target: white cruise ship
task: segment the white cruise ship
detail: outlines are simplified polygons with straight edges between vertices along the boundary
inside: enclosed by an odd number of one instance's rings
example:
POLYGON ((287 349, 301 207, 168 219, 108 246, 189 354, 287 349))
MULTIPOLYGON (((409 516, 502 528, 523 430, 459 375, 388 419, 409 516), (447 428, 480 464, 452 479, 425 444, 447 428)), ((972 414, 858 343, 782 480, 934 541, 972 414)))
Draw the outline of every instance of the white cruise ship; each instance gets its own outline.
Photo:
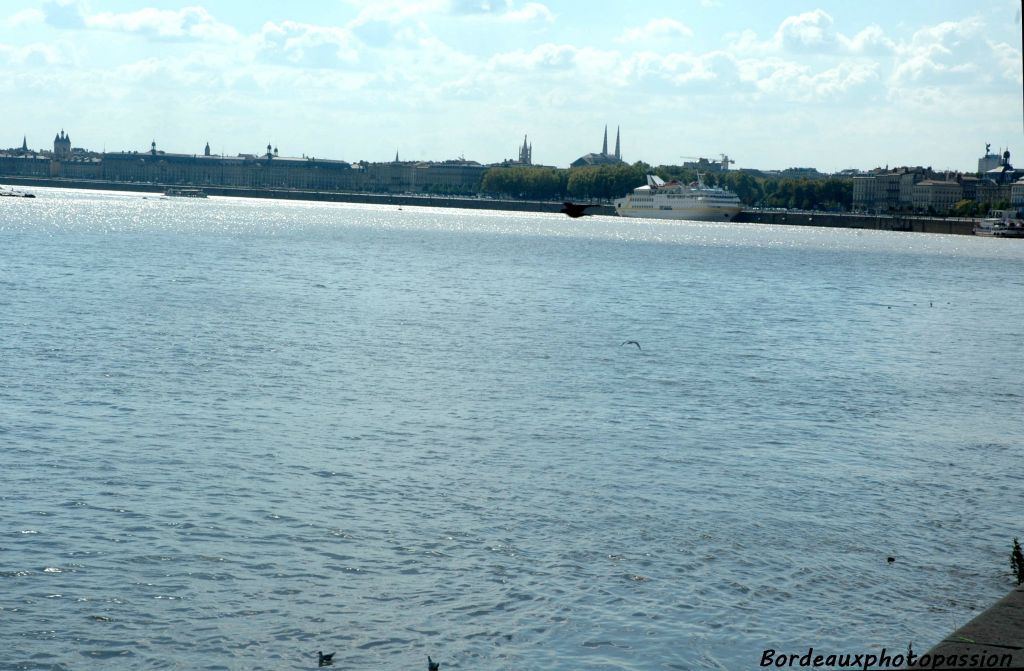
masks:
POLYGON ((615 200, 615 210, 618 215, 628 217, 673 219, 699 221, 730 221, 742 210, 742 203, 736 194, 726 189, 706 186, 698 173, 698 181, 687 186, 676 181, 667 183, 655 175, 647 175, 647 184, 636 188, 623 198, 615 200))

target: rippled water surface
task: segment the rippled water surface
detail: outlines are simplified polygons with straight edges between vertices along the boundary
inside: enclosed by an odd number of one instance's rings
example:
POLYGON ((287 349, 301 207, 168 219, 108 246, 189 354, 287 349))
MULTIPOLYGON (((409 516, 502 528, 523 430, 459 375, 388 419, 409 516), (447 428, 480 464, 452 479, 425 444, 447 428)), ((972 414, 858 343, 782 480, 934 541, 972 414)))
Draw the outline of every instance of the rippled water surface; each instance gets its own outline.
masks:
POLYGON ((345 669, 421 669, 428 653, 446 669, 756 669, 763 648, 849 652, 928 647, 1011 588, 1007 558, 1012 537, 1024 533, 1019 467, 1024 460, 1024 356, 1024 241, 795 227, 638 222, 621 219, 225 199, 190 200, 38 189, 36 200, 3 199, 0 208, 0 669, 302 669, 315 667, 317 650, 332 651, 345 669))

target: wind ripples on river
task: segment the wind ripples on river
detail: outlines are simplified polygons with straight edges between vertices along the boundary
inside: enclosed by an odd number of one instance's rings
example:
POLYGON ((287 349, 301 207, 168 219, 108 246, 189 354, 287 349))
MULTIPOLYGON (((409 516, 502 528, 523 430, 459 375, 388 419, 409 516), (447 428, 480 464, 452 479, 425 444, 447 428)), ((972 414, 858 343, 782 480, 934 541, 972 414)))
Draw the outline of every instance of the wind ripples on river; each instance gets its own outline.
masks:
POLYGON ((0 533, 0 633, 13 668, 306 668, 321 648, 350 668, 412 668, 429 653, 447 668, 750 668, 764 649, 860 651, 936 642, 1010 587, 1003 565, 1022 501, 1012 473, 1021 460, 1024 431, 1009 408, 1020 404, 1024 364, 1004 349, 1022 323, 1022 247, 1007 241, 884 232, 614 219, 229 199, 163 200, 150 196, 39 190, 36 200, 13 203, 0 220, 0 321, 4 528, 0 533))

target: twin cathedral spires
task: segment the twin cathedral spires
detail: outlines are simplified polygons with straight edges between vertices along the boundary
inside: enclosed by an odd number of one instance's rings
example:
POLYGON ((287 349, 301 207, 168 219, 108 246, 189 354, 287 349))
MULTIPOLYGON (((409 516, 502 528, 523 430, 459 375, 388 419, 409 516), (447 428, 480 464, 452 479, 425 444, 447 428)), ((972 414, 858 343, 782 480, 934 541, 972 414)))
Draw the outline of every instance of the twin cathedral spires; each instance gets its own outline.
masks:
POLYGON ((608 147, 608 128, 606 124, 604 131, 602 147, 600 153, 589 153, 577 159, 570 164, 570 168, 607 165, 616 165, 624 163, 621 156, 621 145, 620 128, 617 126, 614 154, 609 154, 608 147))
MULTIPOLYGON (((613 158, 617 160, 621 160, 620 139, 620 127, 617 126, 615 148, 613 158)), ((605 125, 602 153, 603 156, 608 156, 608 129, 605 125)))

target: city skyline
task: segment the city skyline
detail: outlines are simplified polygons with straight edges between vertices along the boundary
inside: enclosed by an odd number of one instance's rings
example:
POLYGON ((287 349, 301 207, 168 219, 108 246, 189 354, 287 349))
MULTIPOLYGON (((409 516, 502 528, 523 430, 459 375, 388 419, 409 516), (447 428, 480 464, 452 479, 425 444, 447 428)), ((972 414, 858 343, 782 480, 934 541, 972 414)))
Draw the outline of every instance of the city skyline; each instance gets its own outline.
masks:
POLYGON ((529 136, 535 163, 564 167, 583 154, 600 151, 603 127, 621 127, 623 160, 677 165, 695 156, 730 155, 738 168, 778 169, 805 165, 828 171, 884 165, 929 165, 937 169, 970 170, 985 143, 1012 149, 1022 132, 1020 4, 1006 1, 975 7, 945 1, 914 7, 876 3, 854 7, 832 2, 752 4, 722 0, 696 0, 638 15, 609 3, 467 2, 436 0, 402 3, 338 2, 317 7, 225 2, 194 4, 156 0, 142 8, 126 0, 12 2, 0 14, 0 66, 7 109, 3 145, 50 149, 51 138, 61 127, 73 136, 75 145, 98 151, 147 150, 151 141, 166 151, 200 153, 207 141, 216 154, 260 153, 268 141, 284 154, 354 161, 424 160, 464 157, 487 164, 516 157, 524 134, 529 136))

